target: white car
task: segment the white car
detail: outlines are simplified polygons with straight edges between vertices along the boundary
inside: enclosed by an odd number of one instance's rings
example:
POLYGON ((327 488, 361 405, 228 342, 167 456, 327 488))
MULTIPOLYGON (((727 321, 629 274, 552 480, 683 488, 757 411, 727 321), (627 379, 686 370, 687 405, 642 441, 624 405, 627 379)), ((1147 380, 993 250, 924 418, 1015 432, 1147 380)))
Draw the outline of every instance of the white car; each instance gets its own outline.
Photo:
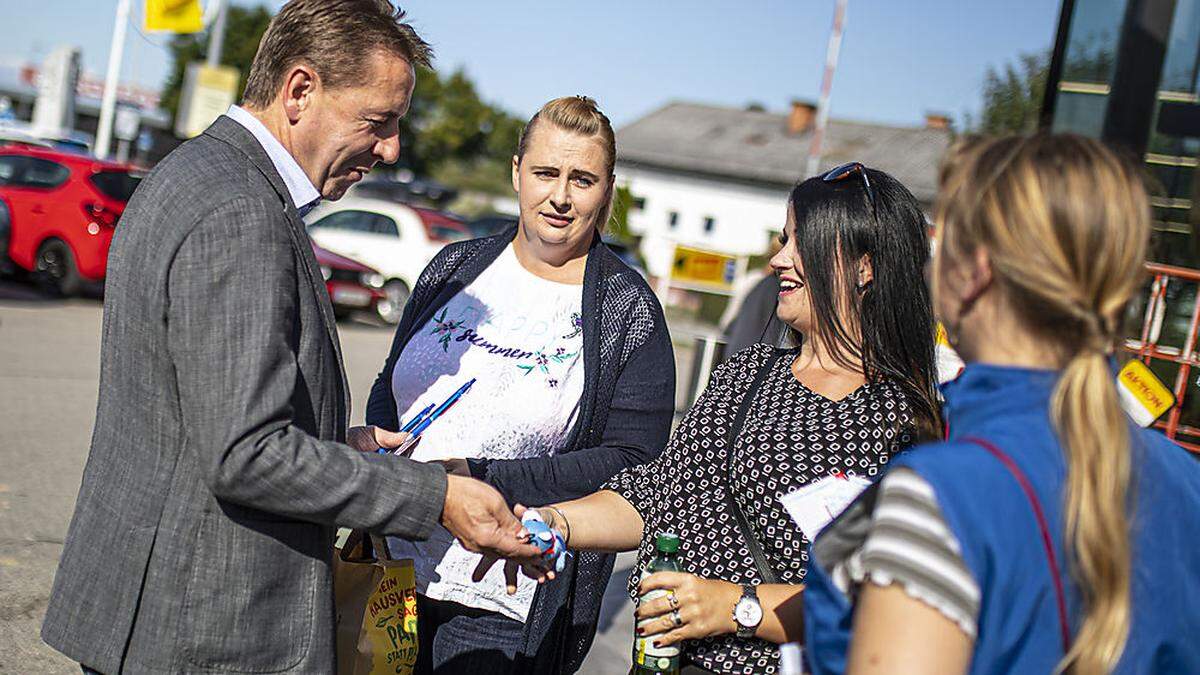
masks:
POLYGON ((379 271, 386 279, 383 289, 387 297, 376 304, 376 311, 380 319, 390 324, 398 323, 406 303, 419 275, 431 259, 447 242, 470 238, 470 231, 458 221, 443 213, 381 199, 348 197, 335 202, 324 202, 305 217, 310 237, 321 247, 338 254, 358 261, 379 271))

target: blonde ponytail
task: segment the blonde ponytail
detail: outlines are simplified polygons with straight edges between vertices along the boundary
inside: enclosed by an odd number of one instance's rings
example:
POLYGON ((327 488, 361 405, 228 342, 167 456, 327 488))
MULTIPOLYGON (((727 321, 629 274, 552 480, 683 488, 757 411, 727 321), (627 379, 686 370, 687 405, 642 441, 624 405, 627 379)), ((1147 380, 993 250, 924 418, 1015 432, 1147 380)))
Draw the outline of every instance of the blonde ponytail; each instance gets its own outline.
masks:
POLYGON ((1052 397, 1050 414, 1069 468, 1064 501, 1065 525, 1064 541, 1071 563, 1070 570, 1083 594, 1084 617, 1057 671, 1088 675, 1111 672, 1117 666, 1129 636, 1131 569, 1128 499, 1131 469, 1131 438, 1109 365, 1124 308, 1141 281, 1150 221, 1148 198, 1136 172, 1097 141, 1070 135, 1035 134, 1031 136, 968 140, 953 150, 943 170, 936 219, 941 229, 941 254, 956 260, 981 247, 987 250, 995 279, 1026 330, 1062 359, 1062 373, 1052 397))
POLYGON ((1129 525, 1126 513, 1130 463, 1128 423, 1120 404, 1106 357, 1101 351, 1090 350, 1079 353, 1067 363, 1053 396, 1051 416, 1065 450, 1069 469, 1066 499, 1066 527, 1075 574, 1083 591, 1087 614, 1059 670, 1084 675, 1110 672, 1115 668, 1126 642, 1130 621, 1130 584, 1131 570, 1129 525))

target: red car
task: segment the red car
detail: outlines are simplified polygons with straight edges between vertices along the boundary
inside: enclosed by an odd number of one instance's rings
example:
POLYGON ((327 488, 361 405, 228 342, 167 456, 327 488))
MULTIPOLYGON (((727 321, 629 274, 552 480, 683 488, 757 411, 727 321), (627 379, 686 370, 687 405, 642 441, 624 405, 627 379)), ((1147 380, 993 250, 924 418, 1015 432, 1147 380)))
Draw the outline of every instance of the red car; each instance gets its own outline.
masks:
POLYGON ((335 316, 340 319, 345 317, 355 310, 373 310, 377 302, 386 298, 383 288, 385 278, 375 270, 354 260, 323 249, 313 243, 313 250, 325 281, 334 308, 335 316))
POLYGON ((430 239, 438 241, 449 242, 461 241, 474 238, 470 228, 460 219, 446 212, 424 207, 411 206, 412 210, 417 213, 425 227, 430 239))
POLYGON ((129 199, 140 181, 140 175, 129 165, 98 160, 87 156, 22 144, 0 146, 0 259, 6 256, 16 268, 35 273, 36 278, 65 295, 77 294, 86 282, 101 282, 105 275, 108 252, 115 226, 129 199))

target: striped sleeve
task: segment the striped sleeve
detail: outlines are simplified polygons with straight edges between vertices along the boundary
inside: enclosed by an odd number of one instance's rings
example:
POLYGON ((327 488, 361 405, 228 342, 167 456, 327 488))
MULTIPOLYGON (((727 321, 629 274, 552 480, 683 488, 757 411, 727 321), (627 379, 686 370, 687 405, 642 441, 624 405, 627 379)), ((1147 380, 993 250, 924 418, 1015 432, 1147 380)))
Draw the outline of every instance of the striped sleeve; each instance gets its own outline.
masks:
POLYGON ((975 637, 980 605, 980 589, 963 559, 958 539, 946 524, 932 486, 911 469, 897 468, 883 479, 869 534, 850 569, 857 582, 867 580, 882 586, 898 583, 913 597, 932 606, 955 623, 971 638, 975 637))

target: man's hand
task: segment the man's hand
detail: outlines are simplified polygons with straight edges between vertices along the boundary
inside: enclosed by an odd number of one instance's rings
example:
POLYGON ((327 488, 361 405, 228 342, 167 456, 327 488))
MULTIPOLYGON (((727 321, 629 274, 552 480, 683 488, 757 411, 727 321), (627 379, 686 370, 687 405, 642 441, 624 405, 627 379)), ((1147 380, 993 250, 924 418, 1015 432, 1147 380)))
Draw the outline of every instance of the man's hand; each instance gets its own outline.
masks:
POLYGON ((441 520, 442 525, 454 535, 467 550, 510 559, 529 559, 539 557, 539 548, 528 541, 528 533, 509 509, 500 493, 490 486, 476 479, 450 474, 447 478, 447 489, 441 520))
MULTIPOLYGON (((517 576, 518 570, 526 576, 541 583, 555 579, 555 571, 548 566, 539 549, 534 545, 536 553, 533 557, 525 558, 511 558, 504 561, 504 572, 507 593, 513 596, 517 591, 517 576)), ((488 552, 484 552, 481 559, 472 575, 472 581, 477 583, 483 580, 487 573, 503 556, 488 552)), ((514 514, 517 518, 521 518, 527 510, 523 505, 518 504, 514 505, 514 514)))
POLYGON ((392 432, 373 425, 368 426, 358 426, 350 428, 347 434, 347 444, 360 452, 376 452, 380 447, 390 451, 401 446, 410 438, 410 434, 403 432, 392 432))

